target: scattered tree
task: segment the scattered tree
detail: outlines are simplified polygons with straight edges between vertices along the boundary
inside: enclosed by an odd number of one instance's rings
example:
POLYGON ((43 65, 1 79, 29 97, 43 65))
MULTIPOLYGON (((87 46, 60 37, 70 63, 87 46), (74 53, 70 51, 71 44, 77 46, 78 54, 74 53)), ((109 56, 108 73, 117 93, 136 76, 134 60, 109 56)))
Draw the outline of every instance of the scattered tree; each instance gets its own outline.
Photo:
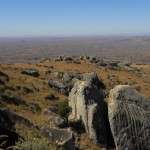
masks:
POLYGON ((68 117, 71 111, 71 108, 68 103, 68 100, 65 100, 65 101, 59 104, 58 109, 58 114, 64 119, 67 124, 68 124, 68 117))

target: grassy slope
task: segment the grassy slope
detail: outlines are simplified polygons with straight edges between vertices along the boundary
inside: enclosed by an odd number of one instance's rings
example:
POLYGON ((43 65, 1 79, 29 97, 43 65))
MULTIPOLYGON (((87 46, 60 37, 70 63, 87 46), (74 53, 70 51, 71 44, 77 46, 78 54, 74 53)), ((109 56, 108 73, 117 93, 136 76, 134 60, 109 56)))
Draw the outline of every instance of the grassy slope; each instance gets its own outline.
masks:
MULTIPOLYGON (((45 108, 49 108, 52 103, 58 103, 66 99, 67 97, 49 88, 48 84, 47 84, 50 79, 56 79, 48 73, 47 76, 44 72, 48 68, 43 66, 46 65, 51 65, 55 68, 50 70, 53 72, 61 71, 62 72, 67 70, 74 73, 79 72, 83 73, 88 72, 93 72, 97 73, 100 78, 105 84, 108 90, 109 90, 114 86, 118 84, 131 84, 133 80, 137 83, 131 86, 135 88, 140 86, 141 88, 140 92, 146 97, 150 98, 150 94, 149 90, 150 86, 150 66, 148 65, 137 65, 133 65, 133 67, 138 68, 142 73, 143 74, 139 77, 132 72, 124 71, 117 71, 109 70, 105 71, 101 69, 100 69, 93 64, 83 62, 80 64, 68 63, 64 62, 46 61, 41 63, 39 61, 37 66, 36 63, 28 64, 13 64, 9 65, 3 64, 0 65, 0 70, 7 74, 8 75, 10 80, 6 84, 6 85, 14 87, 16 89, 17 86, 26 87, 32 89, 33 89, 33 93, 29 93, 29 94, 24 93, 23 89, 12 91, 8 89, 4 92, 7 96, 11 97, 15 96, 25 100, 28 105, 28 106, 21 105, 17 106, 13 104, 4 104, 8 108, 16 112, 33 121, 35 125, 41 126, 45 125, 47 120, 47 117, 41 115, 41 112, 37 112, 32 110, 30 107, 33 103, 38 104, 42 111, 45 108), (26 75, 21 74, 20 69, 16 69, 19 68, 34 68, 38 70, 40 74, 41 75, 37 78, 26 75), (50 92, 54 93, 55 96, 60 97, 58 98, 60 99, 55 102, 51 101, 46 101, 45 98, 50 92)), ((86 135, 82 135, 81 137, 81 141, 79 141, 79 143, 82 150, 86 147, 90 149, 97 149, 99 148, 95 145, 93 143, 90 147, 91 143, 89 139, 86 135)))

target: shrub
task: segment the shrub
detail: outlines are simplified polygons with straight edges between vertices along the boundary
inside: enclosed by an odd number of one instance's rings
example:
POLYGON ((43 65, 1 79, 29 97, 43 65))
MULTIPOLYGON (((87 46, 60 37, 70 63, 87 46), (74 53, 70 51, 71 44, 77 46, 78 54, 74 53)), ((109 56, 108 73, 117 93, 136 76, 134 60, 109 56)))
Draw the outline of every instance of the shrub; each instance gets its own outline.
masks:
POLYGON ((1 86, 0 84, 0 93, 3 93, 5 90, 4 86, 1 86))
POLYGON ((52 93, 49 94, 49 95, 45 97, 45 99, 54 100, 56 98, 54 94, 52 93))
POLYGON ((30 107, 29 105, 29 110, 34 113, 39 112, 41 112, 41 106, 40 108, 39 104, 33 103, 31 103, 30 107))
POLYGON ((29 139, 25 141, 24 142, 21 138, 17 143, 16 141, 16 147, 20 148, 18 149, 21 150, 49 150, 50 149, 49 142, 48 141, 44 139, 35 138, 33 139, 29 139))
POLYGON ((63 119, 64 117, 64 119, 68 125, 68 117, 71 111, 71 107, 68 105, 68 100, 65 100, 65 101, 59 104, 58 109, 58 113, 63 119))

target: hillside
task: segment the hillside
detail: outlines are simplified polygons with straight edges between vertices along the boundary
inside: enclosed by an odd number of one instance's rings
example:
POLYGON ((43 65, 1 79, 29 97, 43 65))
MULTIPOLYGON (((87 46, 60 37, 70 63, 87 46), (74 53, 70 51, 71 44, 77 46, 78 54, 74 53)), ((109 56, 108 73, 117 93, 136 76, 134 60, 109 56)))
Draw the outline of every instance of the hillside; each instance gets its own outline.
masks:
MULTIPOLYGON (((150 100, 150 91, 149 93, 150 85, 150 65, 134 64, 123 64, 112 62, 108 62, 97 60, 94 58, 90 58, 70 57, 72 58, 62 59, 59 58, 55 59, 47 59, 30 63, 0 64, 0 87, 1 93, 0 108, 7 108, 12 111, 18 114, 31 121, 38 129, 34 129, 25 126, 20 123, 15 123, 15 131, 21 136, 25 138, 33 138, 37 136, 42 137, 41 133, 37 130, 44 126, 44 127, 51 128, 55 126, 54 124, 48 124, 48 118, 52 115, 43 115, 43 109, 50 109, 52 110, 68 98, 68 94, 61 94, 58 90, 52 89, 49 85, 49 81, 57 81, 62 83, 70 77, 62 80, 61 75, 67 73, 74 77, 82 75, 90 72, 94 72, 105 85, 104 95, 106 103, 110 103, 108 99, 110 90, 114 88, 117 85, 129 85, 150 100), (56 97, 48 100, 47 98, 50 94, 56 97), (26 70, 27 71, 33 72, 38 75, 27 74, 26 70)), ((75 131, 78 138, 76 138, 76 145, 78 145, 78 149, 85 150, 83 149, 92 150, 97 150, 102 148, 90 140, 88 133, 78 133, 75 131)), ((52 148, 54 146, 52 142, 52 148)))

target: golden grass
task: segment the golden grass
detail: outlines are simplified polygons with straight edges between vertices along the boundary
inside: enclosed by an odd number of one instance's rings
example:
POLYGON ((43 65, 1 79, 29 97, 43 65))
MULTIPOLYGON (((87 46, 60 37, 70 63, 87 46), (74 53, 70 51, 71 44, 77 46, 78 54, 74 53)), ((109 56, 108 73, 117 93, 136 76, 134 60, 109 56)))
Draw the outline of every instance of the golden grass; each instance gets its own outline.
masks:
MULTIPOLYGON (((28 105, 28 106, 21 105, 17 106, 13 104, 6 104, 6 107, 18 113, 26 118, 30 119, 34 124, 40 126, 38 127, 44 126, 48 123, 47 122, 48 117, 41 114, 41 112, 31 112, 30 107, 33 103, 39 105, 40 109, 42 110, 51 106, 51 104, 58 103, 64 101, 67 97, 52 89, 48 86, 48 81, 51 79, 55 79, 52 75, 47 75, 43 72, 48 69, 47 68, 43 66, 46 65, 51 65, 55 68, 54 69, 50 69, 54 72, 63 72, 67 70, 74 73, 79 72, 83 73, 88 72, 95 72, 103 81, 106 86, 106 87, 109 91, 111 89, 110 84, 131 84, 133 80, 136 83, 131 85, 134 89, 135 88, 139 86, 141 87, 141 91, 140 92, 146 97, 150 98, 150 91, 149 93, 150 85, 150 65, 133 65, 133 67, 138 68, 142 73, 142 75, 138 77, 135 73, 126 71, 117 71, 109 70, 105 71, 95 66, 95 64, 91 64, 83 62, 83 60, 81 64, 68 63, 64 62, 46 61, 42 63, 37 63, 42 66, 34 65, 36 64, 17 64, 11 65, 11 69, 9 65, 3 64, 0 66, 0 70, 9 75, 10 81, 6 83, 6 85, 11 86, 15 88, 18 86, 33 89, 33 93, 31 93, 27 94, 23 92, 22 87, 21 90, 14 90, 16 91, 6 90, 5 93, 9 96, 13 96, 18 97, 24 100, 25 100, 28 105), (40 74, 39 78, 28 76, 29 75, 24 75, 18 70, 12 70, 13 66, 15 68, 34 68, 38 70, 40 74), (49 93, 53 93, 56 97, 59 97, 59 100, 55 101, 51 101, 47 100, 46 102, 45 98, 49 93), (143 72, 149 73, 149 76, 145 77, 143 72), (118 83, 117 80, 121 81, 121 83, 118 83), (108 76, 110 77, 108 80, 108 76)), ((81 134, 81 140, 79 143, 81 149, 92 150, 99 150, 102 148, 98 148, 97 145, 93 143, 91 145, 91 140, 89 139, 87 135, 83 134, 82 136, 81 134)), ((20 125, 17 125, 16 128, 19 132, 25 128, 20 125)), ((29 133, 24 132, 21 134, 26 134, 30 136, 34 135, 30 129, 28 129, 29 133)))

